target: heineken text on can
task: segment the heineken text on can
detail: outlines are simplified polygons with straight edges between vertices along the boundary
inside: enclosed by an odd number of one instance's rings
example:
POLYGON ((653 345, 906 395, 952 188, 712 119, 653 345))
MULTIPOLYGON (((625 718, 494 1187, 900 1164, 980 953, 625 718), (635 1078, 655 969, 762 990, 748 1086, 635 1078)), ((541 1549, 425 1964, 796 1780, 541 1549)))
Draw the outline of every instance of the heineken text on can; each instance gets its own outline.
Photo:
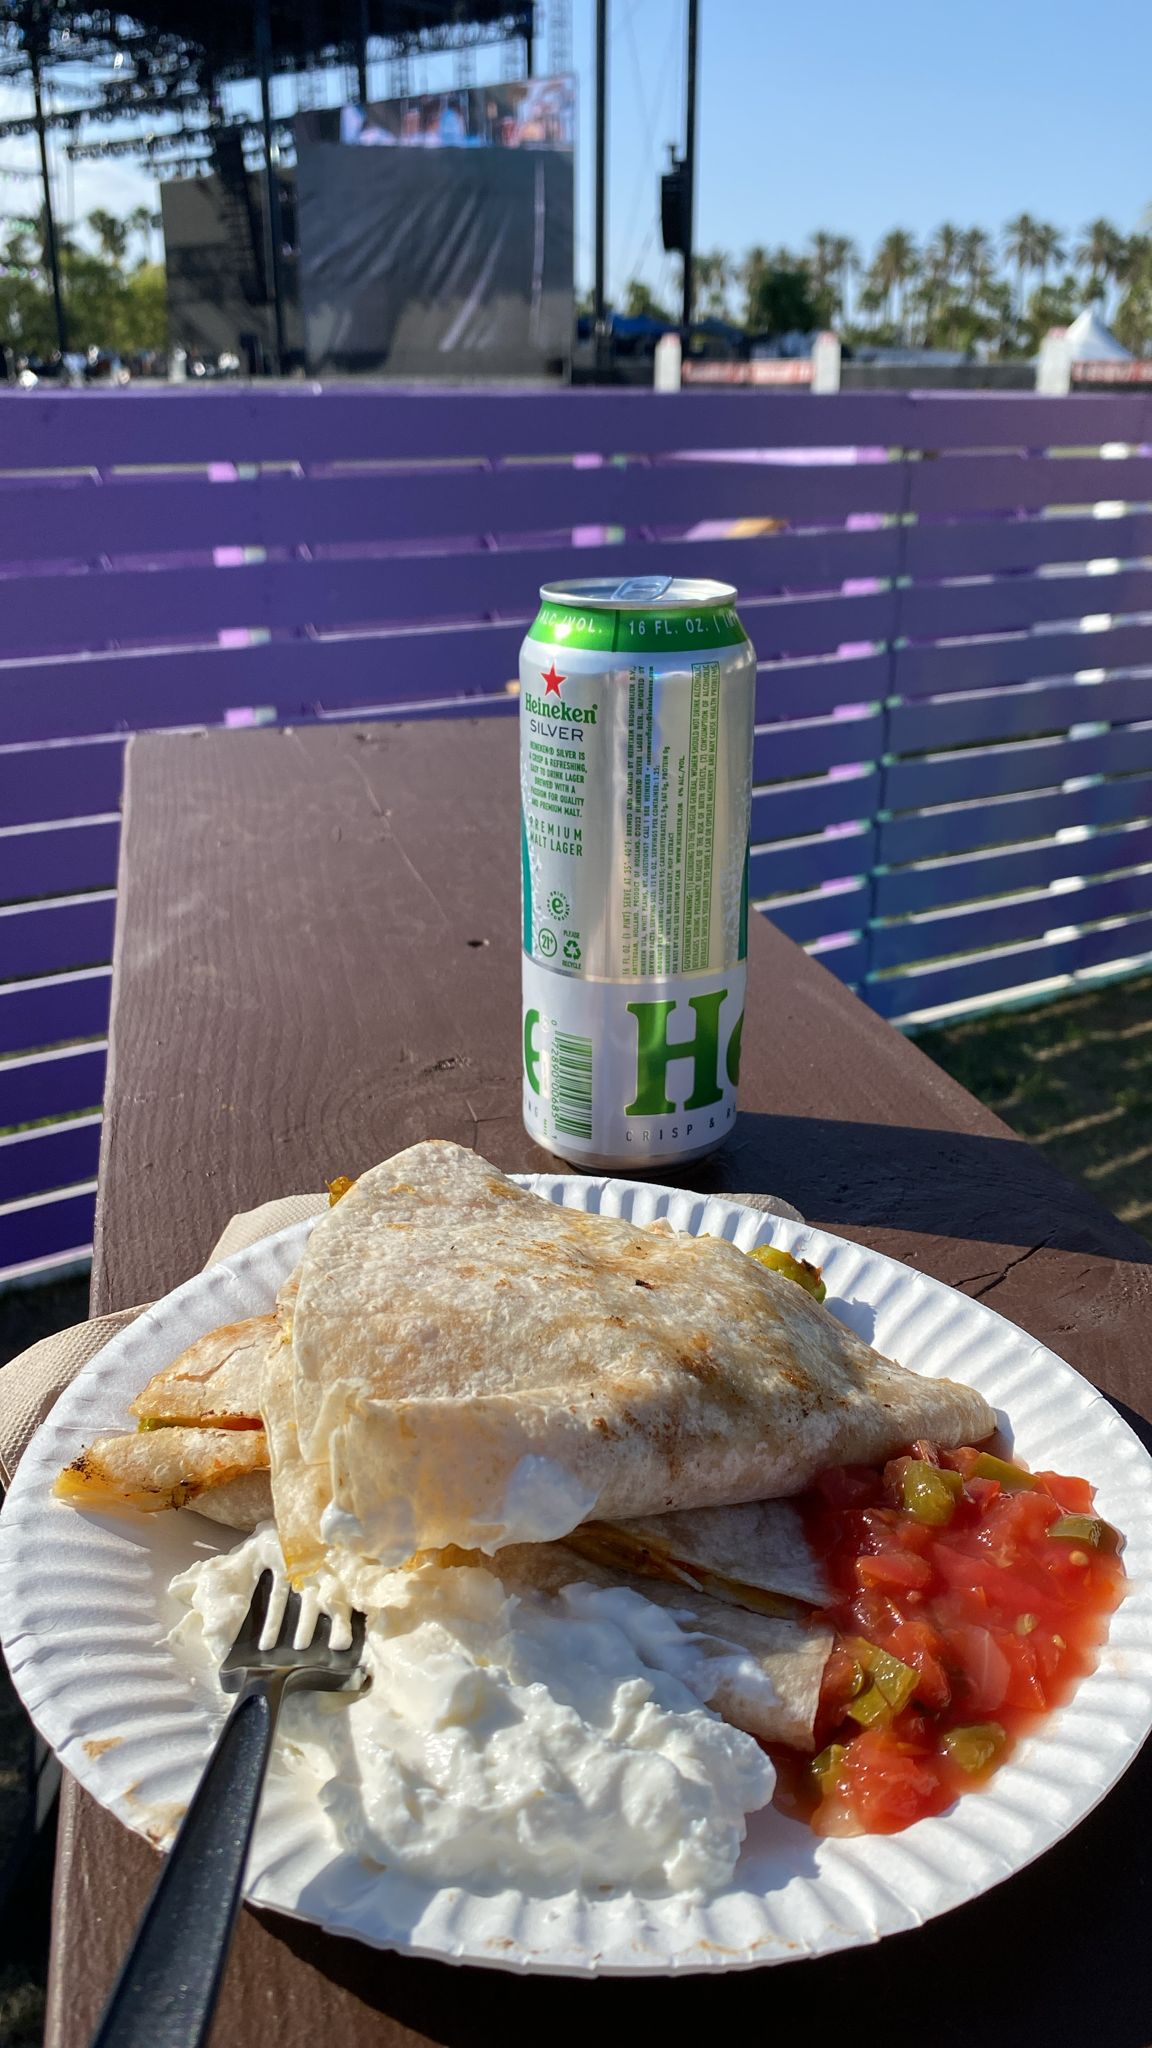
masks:
POLYGON ((734 1123, 746 981, 747 877, 756 660, 726 585, 647 576, 623 583, 577 581, 543 588, 539 613, 522 648, 520 677, 524 1120, 543 1147, 584 1166, 645 1170, 703 1155, 721 1142, 734 1123))

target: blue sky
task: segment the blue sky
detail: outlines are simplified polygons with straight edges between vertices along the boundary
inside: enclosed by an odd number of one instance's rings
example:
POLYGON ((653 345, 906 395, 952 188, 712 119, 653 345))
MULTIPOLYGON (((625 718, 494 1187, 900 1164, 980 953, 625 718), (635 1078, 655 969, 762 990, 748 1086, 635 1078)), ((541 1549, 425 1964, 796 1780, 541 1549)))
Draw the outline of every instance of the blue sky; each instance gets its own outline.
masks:
MULTIPOLYGON (((697 242, 740 254, 752 243, 800 245, 816 227, 849 234, 867 248, 894 224, 925 235, 943 219, 995 229, 1022 207, 1072 232, 1100 212, 1131 231, 1152 199, 1152 8, 1147 0, 1113 0, 1095 16, 1076 0, 967 0, 954 10, 917 0, 700 0, 701 31, 697 242)), ((616 293, 635 272, 672 295, 679 265, 661 253, 656 215, 658 174, 667 162, 666 143, 682 139, 685 0, 610 0, 609 284, 616 293)), ((97 205, 121 212, 155 200, 155 182, 121 161, 59 169, 57 199, 63 216, 80 217, 97 205)), ((581 95, 577 268, 580 284, 590 280, 594 0, 572 0, 574 54, 581 95)), ((34 202, 30 182, 3 179, 3 168, 32 165, 34 144, 0 142, 0 211, 22 211, 34 202)), ((450 59, 419 63, 415 86, 436 89, 453 79, 450 59)), ((477 78, 500 75, 498 51, 478 53, 477 78)), ((387 93, 386 68, 373 66, 373 93, 387 93)), ((547 0, 540 57, 547 57, 547 0)), ((0 104, 15 108, 19 96, 4 92, 0 104)))
MULTIPOLYGON (((1147 0, 1112 0, 1096 16, 1078 0, 967 0, 954 8, 913 0, 700 0, 697 243, 740 251, 755 243, 800 245, 815 227, 850 234, 867 248, 894 224, 925 235, 943 219, 995 229, 1022 208, 1073 231, 1101 212, 1131 231, 1152 199, 1152 11, 1147 0)), ((684 0, 609 0, 611 43, 610 207, 614 283, 628 277, 648 229, 665 140, 681 133, 684 0)), ((584 93, 581 246, 589 259, 593 0, 573 0, 576 57, 584 93)), ((656 234, 643 267, 654 281, 663 271, 656 234)))

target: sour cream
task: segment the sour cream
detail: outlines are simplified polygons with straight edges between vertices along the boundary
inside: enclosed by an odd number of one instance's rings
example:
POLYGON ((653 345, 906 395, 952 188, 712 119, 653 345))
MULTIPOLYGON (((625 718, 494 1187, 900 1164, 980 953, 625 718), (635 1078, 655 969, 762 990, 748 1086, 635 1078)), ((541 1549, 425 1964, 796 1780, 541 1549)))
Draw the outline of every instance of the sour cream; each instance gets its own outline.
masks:
MULTIPOLYGON (((317 1774, 323 1803, 346 1847, 366 1861, 430 1883, 518 1889, 540 1896, 579 1888, 623 1887, 706 1895, 730 1878, 744 1836, 746 1814, 769 1803, 776 1774, 759 1745, 702 1705, 717 1681, 717 1663, 669 1612, 625 1588, 570 1587, 557 1597, 507 1594, 493 1573, 469 1567, 445 1569, 430 1561, 410 1571, 346 1566, 343 1579, 322 1571, 310 1587, 311 1600, 334 1615, 334 1641, 355 1605, 367 1614, 365 1657, 372 1685, 358 1696, 291 1694, 284 1704, 279 1745, 288 1763, 317 1774)), ((171 1639, 197 1659, 218 1666, 242 1621, 254 1583, 266 1567, 283 1574, 276 1530, 268 1523, 231 1551, 201 1561, 173 1580, 171 1591, 189 1610, 171 1639)), ((767 1680, 732 1650, 746 1683, 767 1680)))

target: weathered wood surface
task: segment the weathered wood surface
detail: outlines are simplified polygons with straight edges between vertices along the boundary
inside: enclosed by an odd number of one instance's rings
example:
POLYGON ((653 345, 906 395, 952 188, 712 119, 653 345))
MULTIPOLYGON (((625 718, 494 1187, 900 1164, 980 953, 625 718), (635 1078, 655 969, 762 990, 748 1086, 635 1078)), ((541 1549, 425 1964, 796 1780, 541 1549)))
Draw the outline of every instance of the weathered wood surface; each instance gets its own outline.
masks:
MULTIPOLYGON (((97 1311, 156 1295, 192 1273, 233 1211, 367 1164, 429 1134, 473 1143, 508 1170, 546 1164, 520 1128, 515 733, 508 723, 464 720, 438 724, 135 739, 131 744, 94 1300, 97 1311)), ((931 1927, 860 1953, 750 1977, 584 1984, 523 1979, 387 1957, 275 1916, 245 1912, 214 2039, 217 2048, 245 2048, 274 2031, 283 2048, 390 2048, 536 2041, 567 2027, 610 2042, 688 2030, 791 2027, 813 2042, 838 2037, 848 2014, 927 2015, 934 2041, 952 2048, 971 2042, 1136 2048, 1149 2037, 1152 1985, 1146 1929, 1150 1753, 1066 1845, 989 1897, 931 1927)), ((1151 1286, 1146 1247, 767 924, 753 922, 743 1115, 728 1146, 685 1176, 712 1190, 778 1190, 817 1220, 948 1280, 1027 1327, 1141 1416, 1152 1415, 1145 1329, 1151 1286)), ((63 1818, 48 2048, 83 2048, 155 1871, 155 1854, 70 1785, 63 1818)))

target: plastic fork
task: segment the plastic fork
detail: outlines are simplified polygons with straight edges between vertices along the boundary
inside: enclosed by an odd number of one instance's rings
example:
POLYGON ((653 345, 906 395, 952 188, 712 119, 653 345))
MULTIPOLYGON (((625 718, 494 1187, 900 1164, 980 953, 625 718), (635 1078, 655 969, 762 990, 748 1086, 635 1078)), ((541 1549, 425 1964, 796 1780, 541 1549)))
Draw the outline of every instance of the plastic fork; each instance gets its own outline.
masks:
POLYGON ((331 1617, 321 1614, 307 1648, 294 1647, 301 1623, 301 1596, 289 1592, 277 1625, 268 1626, 276 1581, 270 1569, 261 1575, 237 1637, 221 1668, 221 1685, 237 1697, 177 1835, 95 2035, 91 2048, 202 2048, 210 2028, 239 1911, 243 1876, 282 1699, 290 1690, 361 1690, 368 1681, 361 1664, 365 1616, 353 1613, 349 1648, 331 1648, 331 1617), (262 1637, 275 1633, 271 1647, 262 1647, 262 1637))

